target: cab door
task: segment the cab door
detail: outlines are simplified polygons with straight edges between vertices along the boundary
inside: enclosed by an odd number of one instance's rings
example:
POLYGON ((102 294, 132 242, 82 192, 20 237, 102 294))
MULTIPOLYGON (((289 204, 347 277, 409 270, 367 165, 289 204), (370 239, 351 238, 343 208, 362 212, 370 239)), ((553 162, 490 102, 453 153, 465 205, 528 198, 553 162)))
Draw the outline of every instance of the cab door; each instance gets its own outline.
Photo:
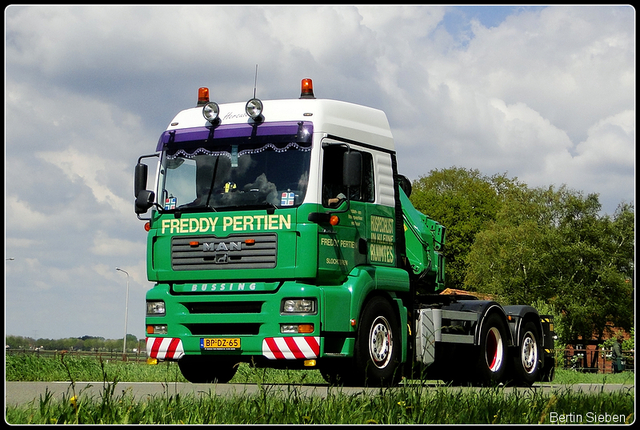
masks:
POLYGON ((345 144, 330 141, 323 144, 323 154, 322 203, 324 210, 339 219, 337 224, 322 223, 319 230, 318 275, 322 282, 332 284, 341 284, 354 267, 367 263, 367 232, 366 219, 367 207, 373 200, 372 158, 370 153, 351 148, 345 144), (345 170, 353 177, 358 176, 357 185, 345 183, 345 170), (353 153, 350 162, 344 157, 347 152, 353 153), (356 166, 353 160, 358 159, 362 160, 356 166))

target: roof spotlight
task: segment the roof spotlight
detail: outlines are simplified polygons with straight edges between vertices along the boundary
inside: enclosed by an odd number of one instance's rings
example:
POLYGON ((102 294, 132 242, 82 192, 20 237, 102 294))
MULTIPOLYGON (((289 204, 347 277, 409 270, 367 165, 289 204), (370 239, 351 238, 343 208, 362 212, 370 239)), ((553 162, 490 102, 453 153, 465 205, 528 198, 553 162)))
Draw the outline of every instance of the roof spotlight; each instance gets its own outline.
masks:
POLYGON ((213 124, 218 118, 219 114, 219 107, 217 103, 213 102, 208 102, 203 106, 202 113, 205 119, 209 122, 213 124))
POLYGON ((261 119, 263 108, 263 104, 260 100, 256 98, 252 98, 247 102, 245 107, 245 111, 249 117, 256 121, 262 120, 261 119))

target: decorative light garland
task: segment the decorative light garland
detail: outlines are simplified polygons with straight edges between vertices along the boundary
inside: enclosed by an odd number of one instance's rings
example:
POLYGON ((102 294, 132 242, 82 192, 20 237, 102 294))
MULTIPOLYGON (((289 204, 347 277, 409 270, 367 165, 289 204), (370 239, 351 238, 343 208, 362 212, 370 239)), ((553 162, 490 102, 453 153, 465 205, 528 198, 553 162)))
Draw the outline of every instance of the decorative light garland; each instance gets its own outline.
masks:
MULTIPOLYGON (((278 147, 272 143, 266 143, 262 148, 246 149, 238 152, 237 156, 250 155, 261 153, 268 149, 270 149, 278 153, 284 153, 291 149, 293 149, 304 152, 308 152, 311 151, 311 147, 305 147, 301 146, 296 142, 290 142, 283 148, 278 147)), ((188 152, 183 149, 178 150, 172 155, 167 156, 168 159, 174 159, 179 157, 193 159, 198 155, 223 156, 231 159, 232 155, 229 151, 211 151, 202 147, 200 147, 192 152, 188 152)))

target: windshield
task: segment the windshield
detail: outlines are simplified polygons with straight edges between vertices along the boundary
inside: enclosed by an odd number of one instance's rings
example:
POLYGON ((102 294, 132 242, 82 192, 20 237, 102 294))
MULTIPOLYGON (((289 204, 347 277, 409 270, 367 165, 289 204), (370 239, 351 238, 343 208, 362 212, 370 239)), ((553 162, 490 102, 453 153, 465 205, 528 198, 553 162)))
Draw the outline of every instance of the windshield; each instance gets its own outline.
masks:
POLYGON ((166 145, 162 171, 163 179, 162 203, 165 210, 210 210, 295 207, 302 203, 307 189, 311 150, 311 138, 310 127, 301 134, 296 124, 296 134, 258 135, 254 132, 248 136, 211 138, 211 131, 205 140, 193 133, 189 136, 195 140, 171 139, 166 145))

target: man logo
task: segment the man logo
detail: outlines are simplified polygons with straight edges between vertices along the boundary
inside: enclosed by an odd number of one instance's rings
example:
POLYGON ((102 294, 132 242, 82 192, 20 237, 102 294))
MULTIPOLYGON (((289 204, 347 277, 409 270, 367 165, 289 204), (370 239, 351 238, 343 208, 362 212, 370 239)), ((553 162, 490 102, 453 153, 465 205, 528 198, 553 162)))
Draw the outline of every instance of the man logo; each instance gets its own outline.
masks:
POLYGON ((219 251, 241 251, 241 241, 233 241, 228 243, 223 242, 215 243, 203 243, 203 252, 207 252, 212 251, 216 252, 219 251))
POLYGON ((241 251, 241 241, 231 241, 229 242, 207 243, 203 243, 203 252, 214 252, 213 261, 217 264, 224 264, 229 262, 229 257, 228 253, 232 251, 241 251))

